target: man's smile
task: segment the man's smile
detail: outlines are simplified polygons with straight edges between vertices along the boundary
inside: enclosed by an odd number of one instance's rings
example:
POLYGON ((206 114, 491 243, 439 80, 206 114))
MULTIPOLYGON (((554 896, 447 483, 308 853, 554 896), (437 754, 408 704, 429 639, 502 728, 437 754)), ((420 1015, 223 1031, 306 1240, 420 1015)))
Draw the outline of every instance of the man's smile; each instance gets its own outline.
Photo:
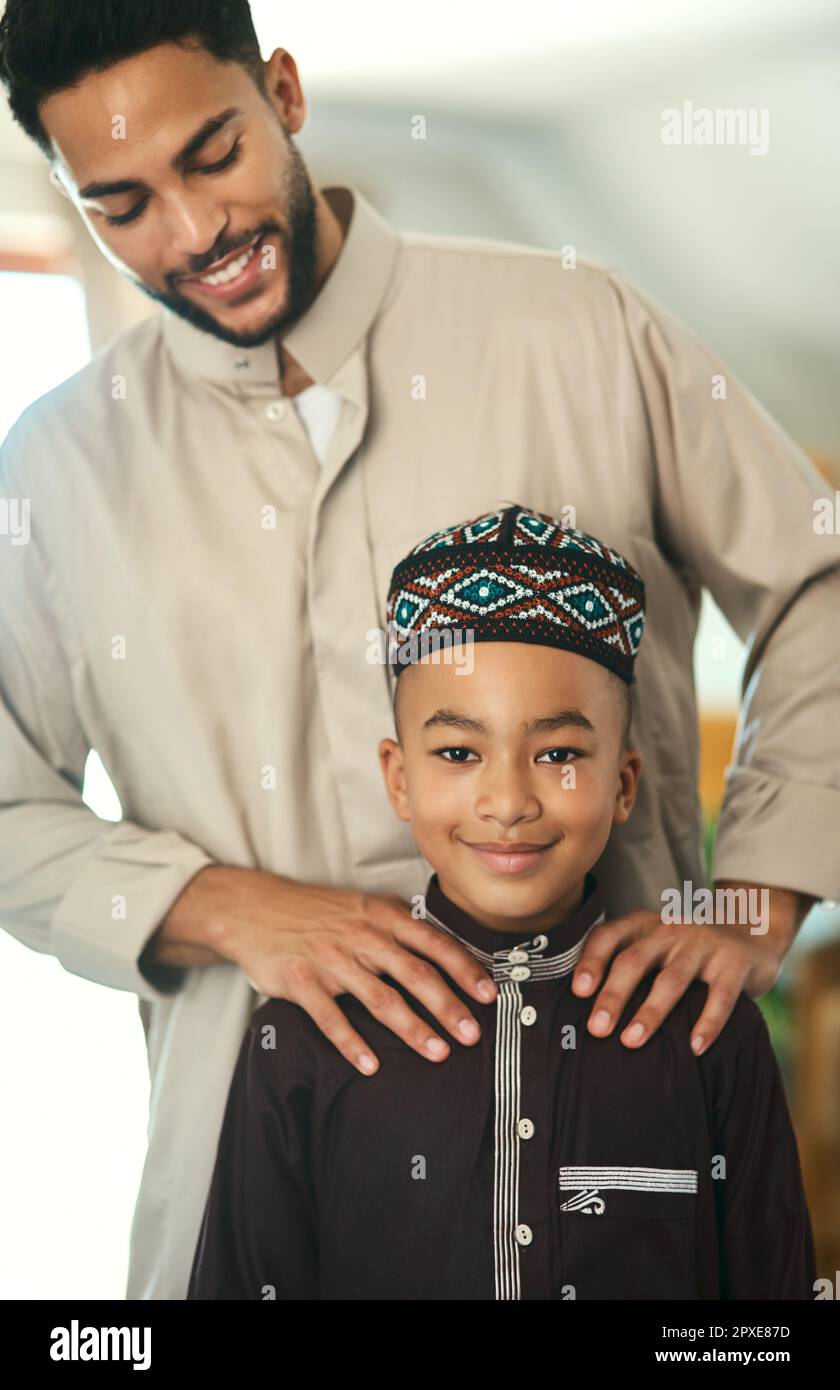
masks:
POLYGON ((253 284, 261 271, 260 250, 267 234, 261 234, 244 249, 232 253, 215 264, 202 274, 179 277, 178 285, 194 285, 203 293, 217 299, 228 299, 236 297, 253 284))

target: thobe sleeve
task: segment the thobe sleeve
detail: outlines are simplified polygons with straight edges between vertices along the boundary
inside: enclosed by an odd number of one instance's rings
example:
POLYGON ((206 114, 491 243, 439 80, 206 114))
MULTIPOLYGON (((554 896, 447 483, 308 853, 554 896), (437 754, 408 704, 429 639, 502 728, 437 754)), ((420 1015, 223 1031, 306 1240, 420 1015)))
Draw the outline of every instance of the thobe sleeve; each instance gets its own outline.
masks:
POLYGON ((798 1150, 782 1078, 765 1021, 758 1007, 744 996, 740 1000, 729 1024, 708 1053, 713 1073, 713 1179, 719 1234, 721 1298, 732 1300, 812 1300, 816 1273, 812 1229, 803 1186, 798 1150))
POLYGON ((690 586, 707 588, 747 648, 733 760, 727 771, 713 859, 713 877, 808 892, 818 898, 840 899, 840 858, 835 849, 840 813, 840 534, 820 534, 813 503, 833 499, 834 492, 805 454, 721 360, 694 332, 652 299, 611 270, 608 278, 618 300, 620 361, 629 345, 632 367, 616 378, 620 412, 651 437, 658 544, 690 586), (638 390, 645 406, 639 421, 638 390), (725 382, 725 399, 714 398, 725 382))
MULTIPOLYGON (((311 1166, 311 1080, 301 1061, 294 1024, 270 1047, 263 1046, 267 1036, 253 1021, 243 1040, 227 1102, 210 1185, 188 1285, 187 1300, 271 1300, 318 1299, 317 1217, 311 1166)), ((282 1004, 287 1011, 298 1006, 282 1004)))
MULTIPOLYGON (((213 858, 175 831, 150 829, 126 819, 116 823, 98 817, 82 800, 85 759, 92 746, 75 707, 72 667, 54 606, 55 582, 39 542, 35 509, 31 507, 28 539, 18 545, 8 534, 0 539, 0 925, 29 948, 55 956, 68 971, 109 986, 131 991, 148 1000, 162 1000, 184 984, 185 970, 139 962, 147 943, 188 881, 213 858)), ((25 500, 28 492, 18 473, 17 431, 14 427, 0 451, 0 497, 25 500)), ((124 738, 134 737, 137 731, 126 728, 124 738)))

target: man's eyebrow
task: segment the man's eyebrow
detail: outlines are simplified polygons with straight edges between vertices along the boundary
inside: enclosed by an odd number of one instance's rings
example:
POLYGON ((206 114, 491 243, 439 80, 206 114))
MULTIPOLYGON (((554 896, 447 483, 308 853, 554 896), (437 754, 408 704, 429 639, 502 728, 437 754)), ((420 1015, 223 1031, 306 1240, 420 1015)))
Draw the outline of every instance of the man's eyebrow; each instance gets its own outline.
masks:
MULTIPOLYGON (((596 728, 578 707, 569 707, 558 710, 551 715, 534 720, 524 725, 523 732, 526 738, 538 733, 548 733, 565 726, 572 726, 592 734, 596 733, 596 728)), ((490 732, 487 726, 481 721, 449 708, 440 708, 422 724, 422 731, 440 725, 461 728, 477 734, 486 734, 490 732)))
MULTIPOLYGON (((202 125, 187 141, 171 160, 171 167, 179 172, 201 148, 230 121, 243 114, 239 107, 231 107, 207 119, 202 125)), ((119 193, 143 190, 146 186, 142 180, 134 180, 129 178, 112 181, 92 181, 79 190, 79 197, 83 199, 99 198, 119 193)))

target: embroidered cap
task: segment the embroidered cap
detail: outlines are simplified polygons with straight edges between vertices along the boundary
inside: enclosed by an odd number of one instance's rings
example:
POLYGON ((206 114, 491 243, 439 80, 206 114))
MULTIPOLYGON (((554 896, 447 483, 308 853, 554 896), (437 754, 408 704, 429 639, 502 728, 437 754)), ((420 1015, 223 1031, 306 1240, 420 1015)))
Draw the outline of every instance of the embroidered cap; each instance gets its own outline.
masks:
POLYGON ((580 530, 563 526, 560 519, 513 504, 437 532, 418 543, 394 569, 389 589, 386 614, 389 633, 400 643, 394 663, 396 676, 435 642, 427 634, 470 630, 473 640, 517 641, 557 647, 590 657, 632 685, 634 664, 644 628, 645 583, 627 560, 607 544, 580 530))

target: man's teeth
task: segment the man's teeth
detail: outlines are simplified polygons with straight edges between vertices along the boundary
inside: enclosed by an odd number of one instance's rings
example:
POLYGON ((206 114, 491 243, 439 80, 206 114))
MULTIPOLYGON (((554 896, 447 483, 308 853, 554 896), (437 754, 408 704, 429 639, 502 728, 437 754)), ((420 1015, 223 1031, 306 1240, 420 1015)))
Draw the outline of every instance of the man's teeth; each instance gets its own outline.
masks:
POLYGON ((200 282, 212 286, 223 284, 236 278, 250 261, 256 252, 256 242, 249 250, 222 270, 212 275, 201 278, 200 282))

